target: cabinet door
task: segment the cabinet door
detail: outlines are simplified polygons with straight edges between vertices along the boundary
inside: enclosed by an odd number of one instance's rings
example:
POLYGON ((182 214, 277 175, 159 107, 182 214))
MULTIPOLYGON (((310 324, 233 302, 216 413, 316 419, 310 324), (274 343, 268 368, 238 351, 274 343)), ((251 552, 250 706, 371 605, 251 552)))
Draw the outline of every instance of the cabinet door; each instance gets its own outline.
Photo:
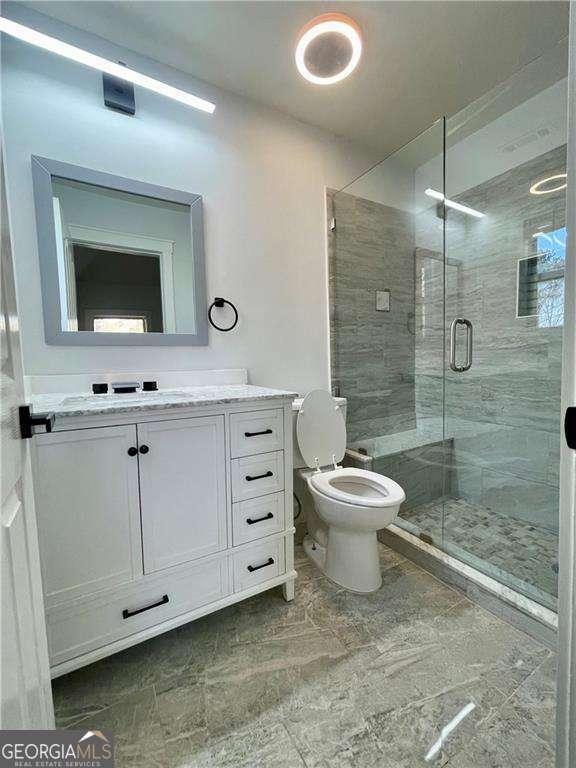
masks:
POLYGON ((212 416, 138 424, 140 479, 144 561, 145 572, 149 573, 190 561, 226 548, 225 441, 223 416, 212 416))
POLYGON ((142 573, 138 485, 138 459, 128 454, 128 449, 136 446, 136 427, 131 425, 78 430, 36 436, 36 490, 41 560, 46 607, 80 597, 100 590, 129 582, 142 573))

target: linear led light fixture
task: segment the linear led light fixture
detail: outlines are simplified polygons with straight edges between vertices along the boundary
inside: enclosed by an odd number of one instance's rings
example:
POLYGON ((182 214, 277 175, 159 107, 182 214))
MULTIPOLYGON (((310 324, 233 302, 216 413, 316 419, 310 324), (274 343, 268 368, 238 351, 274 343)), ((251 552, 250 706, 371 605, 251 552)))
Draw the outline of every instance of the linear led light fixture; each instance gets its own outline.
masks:
POLYGON ((205 112, 211 114, 215 111, 215 104, 131 69, 44 34, 6 18, 0 16, 0 31, 18 39, 69 59, 93 69, 101 71, 119 79, 129 82, 180 102, 186 105, 205 112))
POLYGON ((444 194, 431 188, 426 188, 425 194, 433 198, 444 202, 445 206, 477 218, 484 218, 485 214, 474 209, 451 200, 445 197, 444 194))

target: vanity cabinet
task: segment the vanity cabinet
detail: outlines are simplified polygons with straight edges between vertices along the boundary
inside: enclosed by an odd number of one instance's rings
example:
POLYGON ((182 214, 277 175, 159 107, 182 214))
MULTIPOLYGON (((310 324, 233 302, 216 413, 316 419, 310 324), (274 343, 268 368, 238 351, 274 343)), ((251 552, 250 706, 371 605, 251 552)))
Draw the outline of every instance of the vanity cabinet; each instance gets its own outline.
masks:
POLYGON ((125 415, 56 419, 56 431, 35 436, 34 471, 40 549, 51 666, 54 676, 64 673, 209 612, 274 586, 284 585, 286 599, 293 597, 293 553, 291 400, 282 399, 275 408, 263 408, 259 403, 162 411, 144 410, 125 415), (133 423, 106 424, 102 422, 129 420, 133 423))
POLYGON ((136 426, 126 425, 39 435, 35 438, 38 470, 35 474, 35 490, 39 509, 38 522, 44 595, 47 608, 86 596, 97 591, 133 581, 142 571, 138 466, 137 459, 128 453, 137 443, 136 426))
POLYGON ((212 416, 145 423, 138 425, 138 458, 140 483, 144 572, 151 573, 226 549, 227 543, 226 498, 225 494, 226 480, 224 416, 212 416))

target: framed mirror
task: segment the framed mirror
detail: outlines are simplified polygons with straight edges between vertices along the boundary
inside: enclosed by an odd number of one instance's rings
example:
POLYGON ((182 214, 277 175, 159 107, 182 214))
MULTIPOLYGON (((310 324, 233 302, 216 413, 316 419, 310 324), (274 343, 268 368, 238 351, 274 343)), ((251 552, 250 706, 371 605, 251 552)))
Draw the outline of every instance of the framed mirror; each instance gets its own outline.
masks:
POLYGON ((46 343, 58 345, 203 345, 208 344, 202 202, 201 196, 150 184, 40 157, 32 156, 32 169, 43 298, 43 308, 46 343))

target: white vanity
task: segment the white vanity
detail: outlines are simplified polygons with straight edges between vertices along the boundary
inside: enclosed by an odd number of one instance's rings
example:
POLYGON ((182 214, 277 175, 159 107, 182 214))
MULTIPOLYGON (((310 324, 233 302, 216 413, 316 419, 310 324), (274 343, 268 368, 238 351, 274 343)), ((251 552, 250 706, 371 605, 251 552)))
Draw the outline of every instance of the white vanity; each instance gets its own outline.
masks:
POLYGON ((285 600, 294 598, 292 468, 292 393, 246 385, 192 387, 129 395, 46 395, 33 397, 34 412, 49 410, 56 416, 54 431, 34 436, 35 488, 43 582, 52 675, 57 676, 272 587, 283 585, 285 600))
MULTIPOLYGON (((146 381, 151 391, 104 394, 109 384, 128 383, 121 377, 107 382, 78 373, 31 376, 28 384, 34 414, 49 412, 56 417, 53 432, 33 435, 34 482, 50 660, 53 676, 60 675, 220 608, 281 584, 287 601, 293 597, 292 401, 296 393, 247 386, 246 371, 164 371, 159 392, 155 374, 146 381)), ((214 298, 208 310, 201 195, 35 155, 31 159, 46 344, 79 348, 208 346, 210 322, 217 330, 232 331, 240 316, 228 299, 214 298)), ((24 429, 20 411, 21 435, 32 437, 29 412, 24 429)))

